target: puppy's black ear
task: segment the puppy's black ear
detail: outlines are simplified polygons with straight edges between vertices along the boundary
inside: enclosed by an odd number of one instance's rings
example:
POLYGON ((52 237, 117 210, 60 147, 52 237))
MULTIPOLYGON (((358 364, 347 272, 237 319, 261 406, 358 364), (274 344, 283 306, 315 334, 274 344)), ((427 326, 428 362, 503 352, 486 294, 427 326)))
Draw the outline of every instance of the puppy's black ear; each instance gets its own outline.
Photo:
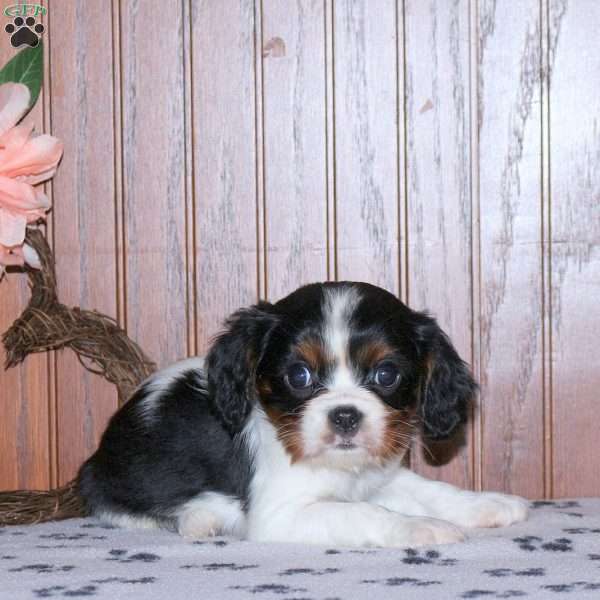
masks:
POLYGON ((277 323, 277 317, 271 312, 272 304, 262 302, 253 307, 237 311, 225 323, 226 329, 215 341, 207 356, 206 362, 209 391, 215 411, 231 434, 238 433, 242 428, 256 398, 255 383, 256 368, 262 357, 270 334, 277 323))
POLYGON ((446 335, 432 318, 424 317, 425 321, 420 331, 426 350, 425 358, 426 370, 421 390, 421 411, 423 432, 426 437, 432 440, 448 439, 457 429, 467 421, 470 407, 478 388, 467 365, 459 356, 446 335))

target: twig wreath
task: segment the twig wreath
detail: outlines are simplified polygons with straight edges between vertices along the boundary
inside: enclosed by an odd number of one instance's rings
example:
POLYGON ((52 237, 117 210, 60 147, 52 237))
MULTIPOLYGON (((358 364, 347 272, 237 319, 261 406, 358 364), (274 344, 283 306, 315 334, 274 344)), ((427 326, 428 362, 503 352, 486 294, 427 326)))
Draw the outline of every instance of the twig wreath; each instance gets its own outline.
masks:
MULTIPOLYGON (((74 351, 84 368, 105 378, 117 386, 120 404, 125 402, 137 385, 157 368, 112 318, 95 311, 66 306, 58 301, 54 260, 52 252, 43 234, 35 226, 42 223, 50 206, 47 196, 34 186, 48 180, 54 175, 63 150, 61 141, 49 135, 32 136, 33 124, 20 124, 38 98, 42 80, 43 47, 41 43, 36 47, 22 50, 0 70, 0 283, 7 267, 27 272, 32 295, 27 307, 1 338, 6 350, 6 369, 16 366, 30 354, 68 348, 74 351)), ((87 511, 77 492, 76 479, 61 487, 50 491, 34 491, 24 490, 0 492, 0 525, 30 524, 45 521, 85 516, 87 511)))

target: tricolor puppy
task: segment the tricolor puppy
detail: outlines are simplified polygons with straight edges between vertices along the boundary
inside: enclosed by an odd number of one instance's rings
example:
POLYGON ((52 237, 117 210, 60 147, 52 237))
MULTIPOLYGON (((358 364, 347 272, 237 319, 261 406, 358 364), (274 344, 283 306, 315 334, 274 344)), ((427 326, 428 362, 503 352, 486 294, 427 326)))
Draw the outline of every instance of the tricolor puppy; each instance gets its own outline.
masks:
POLYGON ((463 528, 504 526, 526 518, 526 503, 520 498, 494 493, 476 493, 422 478, 401 465, 416 425, 430 440, 448 437, 465 421, 476 386, 466 366, 434 320, 405 306, 393 295, 369 284, 344 282, 306 285, 275 304, 262 303, 232 315, 204 361, 191 358, 149 378, 111 420, 97 452, 81 467, 79 489, 93 514, 118 525, 145 527, 161 526, 176 529, 183 536, 197 538, 218 534, 232 534, 253 540, 352 546, 401 546, 459 541, 464 538, 463 528))

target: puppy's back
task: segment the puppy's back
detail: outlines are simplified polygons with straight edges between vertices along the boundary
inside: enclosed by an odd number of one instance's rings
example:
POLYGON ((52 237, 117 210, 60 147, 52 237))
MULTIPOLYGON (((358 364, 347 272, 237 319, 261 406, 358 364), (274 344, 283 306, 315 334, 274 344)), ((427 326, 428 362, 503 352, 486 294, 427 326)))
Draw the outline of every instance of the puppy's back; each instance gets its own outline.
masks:
POLYGON ((242 439, 233 439, 212 412, 202 359, 189 359, 155 374, 140 386, 129 401, 112 417, 102 437, 99 449, 83 464, 78 477, 79 490, 91 514, 120 525, 143 527, 158 526, 174 528, 179 510, 188 502, 206 492, 222 494, 238 499, 245 505, 251 470, 251 459, 242 439))

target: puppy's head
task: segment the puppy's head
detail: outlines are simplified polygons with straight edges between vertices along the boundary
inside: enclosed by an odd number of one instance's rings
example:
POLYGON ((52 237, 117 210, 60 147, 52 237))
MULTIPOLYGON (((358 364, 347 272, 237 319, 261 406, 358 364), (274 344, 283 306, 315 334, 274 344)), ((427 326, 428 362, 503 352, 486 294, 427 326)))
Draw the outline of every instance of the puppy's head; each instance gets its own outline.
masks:
POLYGON ((216 410, 232 434, 241 430, 252 407, 258 405, 276 429, 279 440, 294 462, 301 461, 352 469, 402 456, 409 445, 414 423, 420 423, 426 438, 446 439, 466 420, 469 402, 477 388, 467 368, 435 321, 426 315, 411 310, 385 290, 367 284, 341 282, 308 285, 274 304, 263 303, 233 315, 224 334, 215 341, 207 360, 209 386, 216 410))

